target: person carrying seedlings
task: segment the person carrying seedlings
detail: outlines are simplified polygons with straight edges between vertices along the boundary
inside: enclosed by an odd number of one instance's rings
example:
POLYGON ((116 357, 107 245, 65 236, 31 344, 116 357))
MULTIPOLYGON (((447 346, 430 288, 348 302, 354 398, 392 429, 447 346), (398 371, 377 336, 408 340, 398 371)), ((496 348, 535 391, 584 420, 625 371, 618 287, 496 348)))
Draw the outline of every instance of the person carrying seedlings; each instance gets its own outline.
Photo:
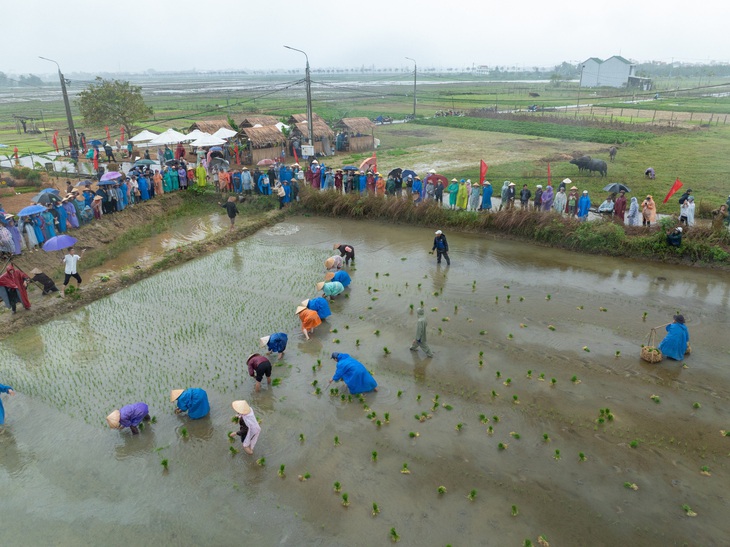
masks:
POLYGON ((327 270, 340 270, 342 267, 343 261, 342 257, 338 255, 335 255, 325 260, 324 265, 327 270))
POLYGON ((441 263, 442 256, 446 259, 447 265, 450 265, 450 259, 448 253, 449 248, 448 243, 445 236, 441 230, 437 230, 435 233, 434 243, 430 254, 433 254, 434 250, 436 251, 437 255, 437 264, 441 263))
POLYGON ((282 359, 287 346, 288 336, 284 333, 279 332, 260 338, 259 343, 261 348, 267 347, 267 354, 278 353, 280 361, 282 359))
POLYGON ((331 315, 331 311, 328 302, 325 298, 321 297, 317 297, 315 298, 306 300, 301 303, 301 305, 307 307, 307 308, 316 312, 321 320, 324 320, 331 315))
MULTIPOLYGON (((0 393, 6 393, 12 396, 16 394, 12 387, 6 385, 0 384, 0 393)), ((0 426, 5 423, 5 416, 3 404, 0 398, 0 426)))
POLYGON ((326 282, 320 282, 316 284, 317 290, 323 291, 323 297, 327 298, 328 297, 332 300, 338 295, 344 291, 344 287, 342 283, 335 281, 330 281, 326 282))
POLYGON ((255 391, 260 392, 261 382, 264 376, 266 376, 268 385, 271 385, 271 379, 272 365, 268 358, 258 353, 253 353, 247 358, 246 362, 248 369, 249 376, 255 377, 256 381, 255 391))
POLYGON ((207 393, 202 388, 189 388, 184 390, 180 389, 175 389, 171 391, 170 402, 177 402, 176 414, 180 414, 184 412, 188 413, 189 418, 194 419, 199 419, 209 415, 210 409, 207 393))
POLYGON ((321 324, 322 322, 316 311, 309 309, 304 305, 301 305, 296 308, 296 314, 298 315, 302 325, 302 331, 306 339, 310 339, 309 335, 313 333, 315 328, 321 324))
POLYGON ((351 284, 351 278, 347 272, 342 270, 335 272, 327 272, 325 275, 325 281, 333 281, 338 282, 342 284, 345 289, 351 284))
POLYGON ((77 265, 84 253, 85 249, 81 250, 81 255, 74 254, 75 247, 70 247, 67 254, 64 257, 62 261, 65 265, 64 291, 72 277, 77 280, 77 289, 83 281, 77 271, 77 265))
POLYGON ((245 400, 232 401, 232 407, 237 414, 239 426, 239 431, 229 433, 230 438, 240 437, 243 451, 248 455, 252 455, 260 433, 261 429, 253 411, 249 405, 245 400))
POLYGON ((129 427, 133 435, 137 435, 139 432, 138 426, 144 421, 150 421, 149 409, 147 404, 143 402, 138 402, 133 404, 127 405, 110 413, 106 418, 109 427, 113 429, 121 429, 129 427))
POLYGON ((42 295, 47 295, 53 292, 58 292, 58 289, 53 280, 39 269, 35 268, 30 271, 32 281, 40 284, 43 288, 42 295))
POLYGON ((355 257, 355 251, 353 246, 345 244, 337 243, 333 245, 333 250, 340 250, 340 257, 344 257, 346 266, 349 266, 350 261, 352 261, 354 265, 355 257))
POLYGON ((219 205, 224 208, 225 208, 230 221, 229 231, 233 231, 236 217, 240 213, 238 209, 236 204, 237 200, 235 196, 230 196, 225 203, 219 202, 219 205))
POLYGON ((660 342, 658 348, 664 356, 677 361, 682 361, 687 351, 689 340, 689 332, 685 324, 685 320, 683 315, 674 315, 672 323, 666 325, 667 336, 660 342))
POLYGON ((377 383, 366 367, 348 354, 335 352, 331 354, 331 358, 337 362, 335 373, 328 383, 328 385, 341 380, 345 382, 350 393, 355 394, 377 391, 377 383))
POLYGON ((419 307, 417 310, 418 321, 417 322, 416 336, 410 348, 411 351, 418 351, 419 346, 424 351, 429 358, 433 357, 433 353, 427 342, 427 320, 424 313, 424 309, 419 307))

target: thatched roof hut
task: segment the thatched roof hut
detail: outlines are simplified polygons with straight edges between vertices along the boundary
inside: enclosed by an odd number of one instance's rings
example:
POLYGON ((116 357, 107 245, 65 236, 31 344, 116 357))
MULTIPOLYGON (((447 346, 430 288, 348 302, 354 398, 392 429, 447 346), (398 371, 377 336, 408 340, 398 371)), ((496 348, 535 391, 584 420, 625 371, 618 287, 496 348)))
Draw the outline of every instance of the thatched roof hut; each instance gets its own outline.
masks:
POLYGON ((228 129, 233 129, 230 125, 227 120, 223 119, 224 120, 205 120, 196 122, 190 127, 189 131, 192 131, 196 129, 207 133, 212 134, 222 127, 228 129))
POLYGON ((375 125, 371 120, 365 117, 358 117, 354 118, 343 118, 337 123, 335 127, 345 131, 354 136, 367 135, 372 135, 372 132, 375 125))
POLYGON ((267 126, 272 126, 276 125, 279 121, 279 119, 273 116, 263 115, 253 115, 251 116, 246 116, 239 124, 239 128, 244 129, 242 128, 253 127, 256 125, 267 126))
MULTIPOLYGON (((292 114, 286 124, 290 125, 307 121, 307 114, 292 114)), ((315 122, 319 121, 324 122, 324 121, 320 116, 313 112, 312 117, 315 122)))
MULTIPOLYGON (((334 133, 332 130, 322 119, 315 121, 312 127, 314 140, 319 140, 323 138, 334 138, 334 133)), ((308 137, 308 122, 298 122, 293 124, 293 128, 294 134, 298 134, 305 137, 308 137)))
POLYGON ((241 129, 239 135, 246 137, 252 148, 265 148, 275 146, 280 146, 286 142, 286 136, 278 130, 276 126, 270 125, 271 126, 255 127, 246 127, 241 129))

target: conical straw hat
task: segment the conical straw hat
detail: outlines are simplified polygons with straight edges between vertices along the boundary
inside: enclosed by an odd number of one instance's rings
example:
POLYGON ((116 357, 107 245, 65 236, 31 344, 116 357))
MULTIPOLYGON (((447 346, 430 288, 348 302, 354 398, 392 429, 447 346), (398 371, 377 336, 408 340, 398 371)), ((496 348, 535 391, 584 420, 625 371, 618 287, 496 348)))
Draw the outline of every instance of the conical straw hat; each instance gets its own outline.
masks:
POLYGON ((110 428, 114 429, 118 429, 120 427, 120 423, 121 415, 119 409, 115 410, 106 417, 106 420, 110 428))
POLYGON ((175 389, 171 391, 170 400, 170 402, 175 402, 180 396, 184 391, 183 389, 175 389))
POLYGON ((244 400, 239 400, 232 402, 232 407, 238 414, 242 415, 246 415, 250 413, 251 409, 248 403, 244 400))

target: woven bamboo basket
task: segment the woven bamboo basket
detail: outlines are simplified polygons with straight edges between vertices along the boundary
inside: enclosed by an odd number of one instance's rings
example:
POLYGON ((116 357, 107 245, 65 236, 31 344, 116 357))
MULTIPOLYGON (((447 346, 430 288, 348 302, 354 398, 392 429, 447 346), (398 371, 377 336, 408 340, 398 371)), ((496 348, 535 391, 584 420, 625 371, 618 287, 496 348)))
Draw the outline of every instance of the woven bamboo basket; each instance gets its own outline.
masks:
POLYGON ((661 352, 656 345, 657 343, 657 336, 656 329, 653 327, 647 337, 647 343, 641 349, 640 355, 643 360, 652 363, 658 363, 662 361, 663 357, 661 352))

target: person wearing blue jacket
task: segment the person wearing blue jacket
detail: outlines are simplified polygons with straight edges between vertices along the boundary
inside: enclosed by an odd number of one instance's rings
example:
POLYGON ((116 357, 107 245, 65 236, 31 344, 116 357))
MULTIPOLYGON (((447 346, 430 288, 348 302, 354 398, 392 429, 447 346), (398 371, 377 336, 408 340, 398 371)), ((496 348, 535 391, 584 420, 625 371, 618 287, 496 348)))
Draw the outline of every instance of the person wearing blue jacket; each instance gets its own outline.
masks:
MULTIPOLYGON (((358 187, 360 194, 364 194, 366 192, 367 188, 367 174, 363 172, 364 173, 359 173, 358 182, 358 187)), ((357 171, 356 174, 358 173, 357 171)))
POLYGON ((176 415, 186 411, 191 419, 199 419, 209 415, 210 409, 207 394, 202 388, 189 388, 184 390, 180 389, 171 390, 170 402, 177 402, 176 415))
MULTIPOLYGON (((12 387, 6 385, 0 384, 0 393, 6 393, 12 396, 16 394, 12 387)), ((4 407, 0 398, 0 425, 3 425, 5 420, 4 407)))
POLYGON ((326 299, 322 297, 317 297, 312 299, 306 300, 301 303, 302 306, 306 306, 306 308, 314 311, 317 313, 321 320, 324 320, 331 315, 331 311, 328 303, 326 299))
POLYGON ((267 354, 275 353, 279 353, 279 359, 282 359, 287 346, 288 336, 284 333, 278 332, 280 333, 274 333, 268 336, 262 337, 259 342, 261 348, 266 347, 268 351, 267 354))
POLYGON ((579 220, 583 221, 587 220, 587 217, 591 203, 587 190, 584 190, 581 196, 578 201, 578 209, 577 216, 579 220))
POLYGON ((342 284, 345 289, 351 284, 351 278, 349 274, 344 270, 340 270, 336 272, 327 272, 325 275, 325 281, 331 281, 338 282, 342 284))
POLYGON ((377 391, 377 383, 371 374, 363 365, 348 354, 335 352, 331 354, 331 358, 337 362, 336 371, 329 383, 336 382, 341 380, 345 382, 351 394, 356 394, 377 391))
POLYGON ((493 194, 493 189, 489 181, 485 181, 482 186, 484 186, 482 195, 481 206, 480 210, 485 211, 491 211, 492 207, 492 203, 491 199, 493 194))
POLYGON ((664 356, 677 361, 682 361, 688 348, 689 338, 689 333, 683 315, 673 315, 673 323, 668 324, 666 327, 667 334, 664 339, 660 342, 658 348, 664 356))

